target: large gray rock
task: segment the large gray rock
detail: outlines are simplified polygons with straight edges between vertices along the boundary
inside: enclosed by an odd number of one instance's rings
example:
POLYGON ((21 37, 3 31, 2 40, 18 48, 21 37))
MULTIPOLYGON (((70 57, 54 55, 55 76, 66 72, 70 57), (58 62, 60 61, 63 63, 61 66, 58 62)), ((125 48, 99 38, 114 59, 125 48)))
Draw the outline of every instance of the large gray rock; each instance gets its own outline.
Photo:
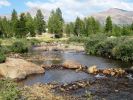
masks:
POLYGON ((38 74, 43 73, 45 72, 43 68, 30 62, 26 61, 22 59, 8 58, 7 58, 6 62, 1 64, 0 65, 0 75, 7 78, 16 79, 23 79, 27 76, 33 74, 38 74))

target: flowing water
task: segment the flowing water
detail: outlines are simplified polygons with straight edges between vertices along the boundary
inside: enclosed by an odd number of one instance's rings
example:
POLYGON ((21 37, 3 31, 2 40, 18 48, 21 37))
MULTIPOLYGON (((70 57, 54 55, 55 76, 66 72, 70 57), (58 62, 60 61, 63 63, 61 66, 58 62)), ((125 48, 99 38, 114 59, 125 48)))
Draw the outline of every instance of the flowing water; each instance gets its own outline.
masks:
MULTIPOLYGON (((94 100, 133 100, 133 94, 132 96, 133 90, 133 80, 132 75, 128 75, 127 77, 118 78, 112 77, 107 77, 104 75, 99 75, 101 74, 95 75, 91 75, 84 72, 77 72, 72 70, 66 69, 60 70, 62 69, 48 69, 44 74, 36 75, 32 75, 28 77, 24 80, 20 82, 23 85, 32 85, 38 83, 56 83, 61 85, 65 83, 73 84, 73 82, 81 81, 85 81, 83 80, 90 82, 92 81, 92 84, 88 87, 81 88, 73 90, 69 90, 71 91, 65 93, 61 91, 61 93, 57 87, 57 89, 55 93, 61 95, 70 95, 80 98, 78 97, 82 97, 81 100, 86 100, 86 96, 84 99, 84 95, 87 93, 91 93, 93 96, 94 100)), ((69 60, 75 61, 85 66, 90 66, 95 65, 99 68, 101 69, 108 68, 124 68, 131 67, 132 65, 132 63, 127 63, 119 61, 108 59, 100 57, 93 56, 87 55, 83 52, 78 53, 71 51, 64 51, 66 52, 58 51, 45 51, 43 52, 35 51, 34 50, 33 55, 35 54, 44 56, 48 60, 40 61, 39 60, 33 63, 42 64, 47 64, 45 65, 54 64, 62 64, 64 61, 69 60)), ((72 86, 71 84, 70 87, 72 86)))
MULTIPOLYGON (((93 56, 87 55, 83 52, 78 53, 70 51, 68 52, 69 51, 64 52, 60 51, 46 51, 44 52, 36 52, 48 58, 48 60, 42 62, 38 61, 40 65, 41 64, 62 64, 64 61, 69 60, 75 61, 80 63, 81 64, 86 66, 90 66, 95 65, 102 69, 105 68, 109 68, 122 67, 122 68, 126 67, 130 67, 133 65, 130 63, 126 63, 119 61, 117 61, 100 57, 93 56)), ((21 82, 22 83, 27 85, 31 85, 37 83, 37 82, 44 83, 49 83, 53 82, 60 83, 68 83, 80 80, 85 79, 91 76, 83 72, 76 72, 72 70, 56 70, 52 69, 54 70, 46 70, 45 74, 35 75, 30 76, 26 79, 21 82)))

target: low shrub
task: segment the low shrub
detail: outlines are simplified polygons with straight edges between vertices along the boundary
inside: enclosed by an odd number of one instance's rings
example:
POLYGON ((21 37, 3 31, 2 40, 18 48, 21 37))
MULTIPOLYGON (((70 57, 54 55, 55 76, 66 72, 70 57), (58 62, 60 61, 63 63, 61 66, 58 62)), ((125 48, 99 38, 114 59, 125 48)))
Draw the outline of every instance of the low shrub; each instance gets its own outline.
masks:
POLYGON ((31 45, 35 45, 40 44, 40 41, 36 39, 31 39, 29 40, 31 44, 31 45))
POLYGON ((14 42, 11 47, 12 51, 12 52, 19 53, 24 53, 28 52, 29 46, 29 45, 20 41, 16 41, 18 42, 14 42))
POLYGON ((123 61, 132 61, 133 59, 133 40, 128 40, 126 41, 125 41, 121 43, 120 44, 113 48, 112 52, 113 56, 117 59, 119 59, 123 61))
POLYGON ((0 46, 0 52, 4 52, 2 53, 6 54, 11 52, 11 46, 0 46))
POLYGON ((0 82, 0 100, 17 100, 19 97, 20 93, 19 89, 18 89, 16 84, 12 81, 8 79, 1 79, 0 82))
POLYGON ((98 35, 92 35, 94 36, 90 36, 90 38, 88 38, 85 42, 85 46, 84 44, 85 48, 85 51, 89 54, 95 55, 97 52, 96 48, 98 43, 105 40, 107 37, 105 36, 100 35, 96 36, 98 35))
POLYGON ((74 37, 70 37, 68 41, 71 42, 75 42, 82 43, 86 41, 88 39, 86 37, 82 37, 72 36, 74 37))
POLYGON ((133 61, 133 39, 130 37, 109 37, 97 36, 93 36, 89 38, 85 43, 85 51, 89 54, 94 55, 98 55, 108 57, 110 58, 111 57, 115 59, 118 59, 124 61, 133 61))
POLYGON ((100 43, 96 44, 95 48, 96 50, 96 54, 99 55, 109 57, 113 56, 112 55, 112 50, 117 44, 117 39, 115 38, 113 39, 106 39, 105 41, 99 42, 100 43))
POLYGON ((6 59, 6 55, 2 52, 0 50, 0 63, 6 62, 5 61, 6 59))

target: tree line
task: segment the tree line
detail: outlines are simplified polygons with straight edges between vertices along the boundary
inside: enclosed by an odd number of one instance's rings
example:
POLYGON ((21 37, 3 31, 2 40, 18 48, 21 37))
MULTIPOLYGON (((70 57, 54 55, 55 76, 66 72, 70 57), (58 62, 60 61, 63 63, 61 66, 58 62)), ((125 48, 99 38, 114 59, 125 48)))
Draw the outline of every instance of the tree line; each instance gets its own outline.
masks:
POLYGON ((16 10, 14 9, 12 12, 11 18, 10 19, 6 18, 6 16, 3 18, 0 17, 0 37, 3 38, 15 37, 19 38, 23 38, 27 36, 31 36, 33 37, 38 34, 39 35, 40 35, 45 32, 46 32, 46 28, 48 28, 50 33, 54 33, 60 36, 61 38, 63 31, 63 27, 64 21, 63 19, 61 10, 59 8, 54 11, 52 11, 48 21, 48 22, 47 24, 44 18, 44 16, 41 10, 37 10, 36 16, 34 17, 32 17, 30 13, 21 13, 19 16, 16 10))
POLYGON ((116 36, 131 35, 133 34, 133 24, 129 25, 119 25, 113 24, 112 20, 110 16, 109 15, 106 19, 105 25, 100 24, 100 22, 93 17, 87 17, 89 18, 80 19, 78 16, 75 21, 76 22, 71 22, 65 25, 65 33, 69 36, 86 36, 86 37, 93 34, 97 34, 101 33, 106 35, 109 36, 116 36))
POLYGON ((46 32, 46 29, 48 29, 48 32, 56 35, 54 36, 59 38, 63 36, 63 33, 66 33, 66 35, 71 36, 83 36, 87 37, 92 34, 104 33, 105 34, 109 36, 115 36, 128 35, 132 35, 133 31, 133 24, 129 25, 125 25, 121 26, 122 25, 116 25, 112 23, 112 20, 110 16, 107 17, 105 25, 101 25, 100 22, 93 17, 87 17, 83 19, 82 19, 78 17, 76 19, 74 22, 65 23, 63 17, 62 18, 62 13, 60 8, 56 8, 58 9, 52 11, 47 22, 44 20, 44 16, 40 9, 39 10, 38 9, 35 17, 32 17, 30 13, 22 13, 19 15, 15 9, 12 12, 11 18, 9 19, 5 18, 7 17, 1 18, 0 16, 0 37, 7 38, 12 37, 23 38, 27 36, 31 36, 33 37, 37 35, 37 34, 40 35, 45 32, 46 32))

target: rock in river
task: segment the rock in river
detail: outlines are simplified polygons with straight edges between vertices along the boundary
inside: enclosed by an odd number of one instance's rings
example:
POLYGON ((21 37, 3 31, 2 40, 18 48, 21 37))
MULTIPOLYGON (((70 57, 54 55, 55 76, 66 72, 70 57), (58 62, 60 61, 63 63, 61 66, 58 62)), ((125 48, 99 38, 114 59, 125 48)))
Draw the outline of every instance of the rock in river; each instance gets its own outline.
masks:
POLYGON ((7 58, 6 62, 1 64, 0 65, 0 75, 3 75, 1 76, 8 78, 6 77, 13 79, 23 79, 27 76, 33 74, 38 74, 43 73, 45 72, 43 68, 39 66, 27 61, 22 59, 8 58, 7 58))
POLYGON ((64 62, 63 65, 64 68, 73 69, 82 69, 82 65, 80 63, 73 61, 68 60, 64 62))
POLYGON ((88 73, 92 74, 96 74, 98 71, 97 66, 95 64, 94 66, 88 67, 87 72, 88 70, 88 73))

